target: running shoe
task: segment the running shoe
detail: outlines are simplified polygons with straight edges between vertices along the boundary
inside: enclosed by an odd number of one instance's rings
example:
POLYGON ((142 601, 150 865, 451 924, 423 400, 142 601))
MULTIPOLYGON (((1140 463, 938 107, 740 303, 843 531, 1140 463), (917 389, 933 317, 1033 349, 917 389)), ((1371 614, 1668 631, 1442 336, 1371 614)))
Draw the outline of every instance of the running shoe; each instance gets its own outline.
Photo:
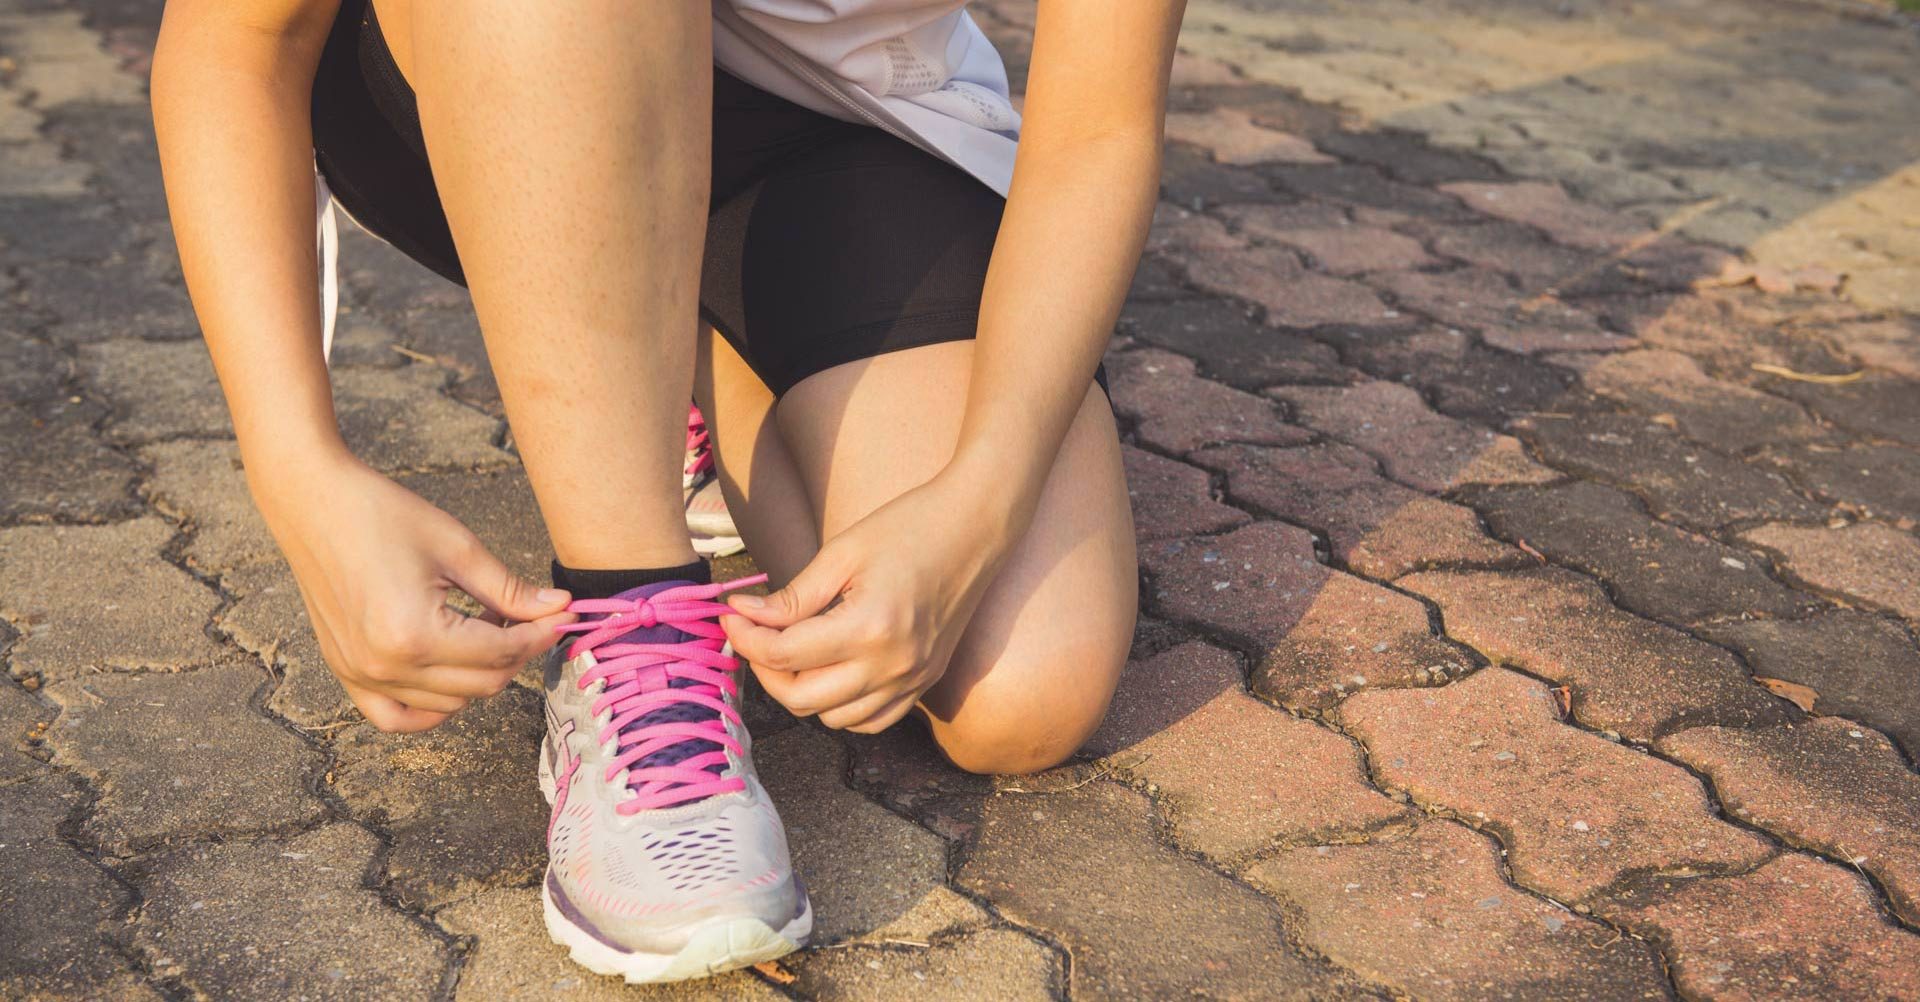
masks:
POLYGON ((683 470, 683 498, 686 522, 695 552, 708 557, 729 556, 744 551, 744 544, 727 508, 725 498, 718 479, 708 428, 697 406, 690 405, 686 442, 686 458, 683 470))
POLYGON ((541 788, 552 808, 548 833, 549 862, 542 891, 548 933, 587 969, 634 983, 678 981, 758 964, 800 948, 811 932, 812 914, 806 892, 792 868, 782 822, 753 768, 750 736, 738 710, 737 661, 717 620, 729 607, 715 600, 727 591, 765 581, 764 574, 721 584, 660 583, 569 606, 582 620, 559 630, 579 634, 549 656, 545 676, 547 727, 540 764, 541 788))

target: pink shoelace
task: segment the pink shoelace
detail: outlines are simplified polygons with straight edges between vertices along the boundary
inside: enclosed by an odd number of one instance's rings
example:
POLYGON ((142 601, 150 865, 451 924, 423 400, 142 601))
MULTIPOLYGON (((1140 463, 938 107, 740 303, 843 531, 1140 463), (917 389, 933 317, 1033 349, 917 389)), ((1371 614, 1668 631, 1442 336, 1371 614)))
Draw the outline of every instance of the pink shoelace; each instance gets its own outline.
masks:
POLYGON ((686 439, 686 451, 690 456, 684 469, 685 477, 691 480, 710 470, 714 465, 715 460, 710 444, 710 435, 703 415, 696 405, 690 405, 686 439))
POLYGON ((717 584, 676 586, 641 599, 583 599, 571 603, 568 610, 585 615, 602 614, 605 618, 555 627, 558 633, 580 632, 567 649, 568 659, 593 650, 597 663, 576 682, 581 691, 604 679, 606 687, 590 708, 596 716, 610 708, 613 716, 596 737, 599 742, 615 741, 618 754, 606 765, 605 780, 611 782, 623 768, 632 797, 616 807, 624 816, 745 789, 743 778, 719 776, 711 767, 726 765, 728 751, 740 756, 746 752, 727 731, 725 721, 744 723, 728 700, 739 693, 733 676, 739 661, 724 652, 725 635, 716 618, 730 607, 712 600, 729 591, 762 583, 767 577, 762 574, 717 584), (722 748, 695 754, 671 765, 639 767, 635 763, 655 753, 689 741, 711 742, 722 748), (690 704, 714 712, 710 719, 634 725, 645 715, 667 707, 690 704), (688 640, 671 643, 620 643, 615 639, 634 630, 663 625, 692 636, 688 640), (693 685, 671 686, 673 680, 685 680, 693 685))

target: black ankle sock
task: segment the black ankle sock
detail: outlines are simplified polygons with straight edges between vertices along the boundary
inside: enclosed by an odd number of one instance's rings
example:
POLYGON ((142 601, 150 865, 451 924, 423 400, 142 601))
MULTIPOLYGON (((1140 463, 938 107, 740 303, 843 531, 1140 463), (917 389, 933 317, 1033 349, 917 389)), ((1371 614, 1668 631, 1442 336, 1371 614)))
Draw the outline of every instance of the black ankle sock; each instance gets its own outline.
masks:
POLYGON ((552 564, 552 577, 554 585, 569 592, 576 599, 590 599, 607 598, 624 591, 644 585, 669 581, 685 581, 703 584, 711 582, 711 570, 705 561, 697 560, 689 564, 664 568, 612 570, 596 569, 580 570, 567 568, 555 560, 552 564))

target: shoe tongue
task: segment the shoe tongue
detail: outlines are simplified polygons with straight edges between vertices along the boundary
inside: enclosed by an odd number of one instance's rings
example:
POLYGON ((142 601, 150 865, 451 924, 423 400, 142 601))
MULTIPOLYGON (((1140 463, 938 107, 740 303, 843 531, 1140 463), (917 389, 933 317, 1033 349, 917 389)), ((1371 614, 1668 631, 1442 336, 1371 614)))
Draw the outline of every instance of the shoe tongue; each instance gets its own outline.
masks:
MULTIPOLYGON (((657 724, 708 721, 718 716, 711 708, 692 702, 681 702, 667 705, 645 714, 628 724, 625 731, 657 724)), ((636 768, 671 766, 695 755, 721 749, 717 743, 698 739, 687 739, 654 752, 635 763, 636 768)), ((660 624, 650 627, 637 627, 607 642, 611 644, 673 644, 695 639, 692 635, 666 624, 660 624)), ((651 597, 666 590, 691 585, 695 582, 675 580, 644 585, 618 593, 613 598, 625 601, 651 597)), ((673 679, 667 684, 671 688, 688 688, 703 684, 687 679, 673 679)), ((723 767, 716 765, 707 770, 717 775, 723 767)))

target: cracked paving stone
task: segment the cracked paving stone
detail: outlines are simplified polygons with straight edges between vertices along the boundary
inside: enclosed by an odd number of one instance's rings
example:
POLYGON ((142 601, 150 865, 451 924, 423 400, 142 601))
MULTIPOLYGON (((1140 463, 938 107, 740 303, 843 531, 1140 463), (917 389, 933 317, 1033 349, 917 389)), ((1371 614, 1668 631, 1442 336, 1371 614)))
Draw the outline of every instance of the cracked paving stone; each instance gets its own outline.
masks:
POLYGON ((1065 980, 1061 965, 1043 944, 1012 930, 983 929, 918 948, 874 945, 798 955, 791 964, 799 978, 793 987, 807 998, 864 1000, 890 998, 968 1002, 979 999, 1038 1000, 1054 998, 1054 985, 1065 980))
POLYGON ((267 708, 303 729, 317 729, 336 722, 353 711, 353 705, 326 664, 293 576, 284 562, 252 566, 228 576, 224 584, 240 598, 217 619, 215 626, 241 648, 273 669, 281 677, 266 701, 267 708))
POLYGON ((1835 375, 1851 372, 1855 367, 1837 353, 1823 337, 1780 318, 1768 316, 1723 290, 1674 296, 1622 296, 1602 298, 1595 305, 1609 323, 1635 336, 1650 348, 1666 349, 1692 356, 1709 376, 1756 387, 1767 379, 1752 368, 1754 363, 1767 363, 1800 372, 1835 375))
POLYGON ((1785 705, 1752 683, 1740 664, 1724 650, 1702 643, 1674 629, 1617 609, 1594 581, 1562 568, 1541 567, 1519 572, 1433 571, 1402 578, 1397 584, 1438 604, 1448 637, 1481 651, 1493 663, 1509 665, 1569 687, 1573 716, 1580 724, 1645 743, 1672 731, 1705 724, 1763 726, 1787 720, 1785 705))
POLYGON ((409 365, 394 370, 350 369, 333 372, 339 420, 349 445, 362 460, 380 470, 494 466, 510 463, 511 456, 493 444, 499 433, 499 421, 442 395, 446 373, 425 365, 409 365))
POLYGON ((1822 432, 1794 403, 1746 387, 1710 378, 1686 355, 1663 349, 1646 349, 1604 356, 1585 369, 1580 379, 1591 392, 1652 416, 1668 415, 1685 434, 1709 447, 1736 454, 1763 445, 1822 437, 1822 432))
POLYGON ((1447 272, 1402 271, 1373 276, 1371 280, 1403 306, 1449 326, 1476 329, 1488 345, 1519 354, 1556 351, 1614 351, 1632 345, 1632 339, 1601 329, 1593 317, 1581 309, 1550 298, 1522 295, 1505 277, 1486 270, 1470 268, 1447 272))
POLYGON ((1676 521, 1698 531, 1709 531, 1736 521, 1752 519, 1815 519, 1824 516, 1826 509, 1798 495, 1784 478, 1758 465, 1743 463, 1696 444, 1662 425, 1634 415, 1591 412, 1563 415, 1542 414, 1521 419, 1512 427, 1547 463, 1580 476, 1608 480, 1628 488, 1645 498, 1655 516, 1676 521))
POLYGON ((0 870, 8 875, 0 883, 0 984, 0 996, 32 1000, 159 999, 158 995, 139 981, 107 944, 116 917, 130 902, 128 892, 102 870, 53 833, 87 800, 74 782, 43 766, 33 778, 0 787, 0 870))
POLYGON ((993 790, 993 778, 958 770, 943 757, 924 724, 902 723, 875 735, 845 734, 851 768, 849 773, 853 787, 895 810, 923 820, 927 826, 949 837, 964 837, 974 818, 979 798, 993 790))
POLYGON ((1383 303, 1371 288, 1354 281, 1330 277, 1307 269, 1293 252, 1274 247, 1204 248, 1180 254, 1191 282, 1212 293, 1236 297, 1261 306, 1269 326, 1303 329, 1339 324, 1361 324, 1383 327, 1405 326, 1413 320, 1383 303))
POLYGON ((50 725, 57 713, 55 709, 42 703, 23 689, 8 682, 0 681, 0 787, 33 778, 45 774, 45 764, 28 751, 39 742, 38 733, 50 725))
POLYGON ((1499 427, 1512 418, 1543 411, 1557 411, 1569 393, 1574 378, 1567 370, 1532 359, 1480 346, 1462 331, 1422 327, 1406 333, 1346 330, 1333 339, 1344 360, 1378 378, 1406 383, 1421 390, 1439 413, 1499 427))
POLYGON ((1288 944, 1284 913, 1274 902, 1158 843, 1148 801, 1141 794, 1102 781, 1079 789, 1042 796, 1000 795, 987 801, 978 838, 960 866, 959 882, 1017 924, 1045 930, 1072 953, 1070 993, 1077 998, 1171 998, 1198 994, 1227 998, 1310 999, 1352 998, 1367 994, 1359 983, 1295 952, 1288 944))
POLYGON ((1885 736, 1840 717, 1819 717, 1794 725, 1752 731, 1717 727, 1699 728, 1668 736, 1659 743, 1660 751, 1706 774, 1727 811, 1798 846, 1809 847, 1865 871, 1885 886, 1895 912, 1910 922, 1920 922, 1920 777, 1885 736))
POLYGON ((110 439, 123 444, 140 444, 177 437, 229 437, 234 431, 205 344, 197 339, 171 342, 119 340, 87 345, 80 350, 84 377, 115 403, 117 414, 105 429, 110 439))
POLYGON ((367 882, 381 849, 377 838, 354 824, 336 823, 290 838, 199 844, 143 858, 130 873, 145 901, 134 927, 134 942, 160 976, 176 978, 199 996, 218 998, 328 999, 423 998, 434 996, 453 954, 445 943, 383 901, 367 882))
POLYGON ((1278 445, 1298 444, 1310 440, 1310 432, 1284 423, 1271 401, 1197 377, 1193 360, 1159 350, 1149 349, 1118 354, 1110 359, 1109 368, 1116 411, 1135 425, 1135 434, 1142 443, 1177 455, 1217 442, 1243 442, 1278 445))
POLYGON ((1322 532, 1329 540, 1332 557, 1361 574, 1390 581, 1416 569, 1441 565, 1517 565, 1532 561, 1523 552, 1488 538, 1472 510, 1422 494, 1378 475, 1375 459, 1342 443, 1319 443, 1285 450, 1233 445, 1194 452, 1192 461, 1226 475, 1231 497, 1282 519, 1322 532))
POLYGON ((1257 690, 1293 710, 1319 710, 1331 705, 1349 692, 1369 687, 1425 684, 1431 666, 1460 661, 1459 651, 1431 633, 1426 608, 1414 599, 1325 566, 1314 559, 1313 538, 1302 528, 1262 521, 1219 537, 1159 542, 1143 548, 1142 562, 1153 583, 1153 605, 1167 615, 1249 640, 1267 652, 1255 674, 1257 690))
POLYGON ((0 406, 0 522, 49 519, 101 521, 130 517, 140 511, 134 493, 139 471, 129 459, 108 447, 92 429, 104 412, 98 404, 61 398, 36 405, 0 406))
POLYGON ((1123 444, 1122 454, 1128 492, 1132 505, 1136 536, 1143 541, 1198 535, 1229 529, 1251 521, 1250 515, 1213 499, 1209 477, 1205 471, 1123 444))
POLYGON ((1561 475, 1529 459, 1517 439, 1469 425, 1431 411, 1416 390, 1396 382, 1373 381, 1345 387, 1289 387, 1272 392, 1291 406, 1302 423, 1377 456, 1388 475, 1416 489, 1436 493, 1466 484, 1526 484, 1550 482, 1561 475))
POLYGON ((1352 376, 1330 347, 1291 332, 1277 330, 1262 323, 1239 303, 1216 297, 1165 302, 1130 302, 1121 313, 1120 331, 1146 343, 1194 358, 1203 377, 1249 392, 1280 383, 1343 382, 1352 376))
POLYGON ((1603 256, 1552 242, 1532 228, 1512 223, 1496 221, 1464 225, 1421 225, 1409 227, 1409 231, 1427 238, 1436 253, 1488 271, 1502 273, 1518 282, 1520 291, 1530 295, 1556 288, 1559 283, 1573 280, 1607 261, 1603 256))
POLYGON ((1295 233, 1308 230, 1329 230, 1353 227, 1351 212, 1336 203, 1310 200, 1296 203, 1231 205, 1219 209, 1220 216, 1231 222, 1234 231, 1243 237, 1272 242, 1285 242, 1285 238, 1295 233))
POLYGON ((236 443, 225 440, 181 440, 156 444, 141 450, 139 456, 154 471, 143 486, 146 494, 162 512, 185 523, 192 535, 182 552, 189 565, 205 572, 221 574, 240 568, 281 560, 274 539, 251 499, 236 443))
POLYGON ((1688 873, 1750 867, 1772 854, 1765 840, 1718 819, 1700 782, 1680 768, 1561 722, 1553 696, 1544 684, 1502 668, 1487 668, 1440 689, 1359 693, 1341 706, 1341 723, 1367 747, 1379 782, 1390 789, 1405 790, 1419 804, 1449 811, 1502 837, 1516 882, 1570 903, 1589 898, 1629 873, 1641 870, 1688 873))
POLYGON ((1664 951, 1683 997, 1722 1000, 1773 1000, 1892 999, 1920 997, 1920 937, 1886 923, 1868 883, 1849 871, 1797 854, 1785 854, 1746 874, 1727 877, 1640 876, 1597 905, 1595 910, 1653 939, 1664 951))
POLYGON ((1294 163, 1309 164, 1334 163, 1333 159, 1315 149, 1312 143, 1299 136, 1259 125, 1245 110, 1229 107, 1217 107, 1205 112, 1174 111, 1168 114, 1165 121, 1166 139, 1209 150, 1215 162, 1235 166, 1247 166, 1264 163, 1294 163))
POLYGON ((453 997, 462 1002, 530 1002, 551 999, 577 1000, 581 1002, 682 999, 715 1002, 778 1000, 786 997, 746 971, 737 971, 710 978, 669 984, 627 985, 623 979, 595 974, 569 960, 566 949, 551 941, 542 918, 540 893, 538 887, 507 887, 490 889, 435 913, 439 925, 454 935, 476 938, 466 956, 453 997))
POLYGON ((1317 146, 1344 159, 1373 165, 1404 181, 1424 186, 1453 181, 1494 181, 1503 179, 1506 174, 1491 162, 1477 156, 1434 146, 1418 133, 1389 129, 1369 129, 1365 131, 1335 131, 1314 137, 1317 146))
POLYGON ((1310 269, 1342 277, 1351 277, 1371 272, 1404 270, 1437 264, 1415 240, 1385 228, 1345 224, 1332 227, 1292 229, 1266 229, 1263 234, 1270 240, 1287 246, 1306 255, 1310 269))
POLYGON ((1261 172, 1281 188, 1301 197, 1325 199, 1352 206, 1373 209, 1398 218, 1470 219, 1474 215, 1460 201, 1434 190, 1391 180, 1374 167, 1342 163, 1333 165, 1276 165, 1263 168, 1261 172))
POLYGON ((0 615, 21 634, 9 657, 17 675, 39 675, 50 681, 106 670, 145 669, 171 670, 216 660, 222 649, 203 631, 220 601, 217 595, 163 559, 160 553, 175 531, 158 518, 143 518, 106 526, 26 526, 0 530, 0 615), (113 587, 103 594, 99 584, 112 581, 113 587))
POLYGON ((56 318, 46 330, 50 337, 63 343, 87 345, 119 339, 149 339, 159 341, 194 341, 200 332, 170 249, 138 249, 100 261, 35 260, 21 269, 22 286, 14 298, 18 308, 56 318))
POLYGON ((1598 251, 1615 250, 1648 233, 1645 226, 1629 216, 1574 201, 1556 183, 1532 181, 1499 182, 1463 181, 1439 185, 1440 190, 1456 196, 1475 209, 1488 215, 1537 228, 1563 244, 1598 251))
POLYGON ((1709 640, 1735 649, 1751 666, 1755 675, 1799 684, 1814 690, 1813 712, 1860 721, 1897 739, 1914 759, 1920 759, 1920 683, 1920 651, 1911 635, 1888 619, 1850 610, 1837 610, 1811 619, 1792 621, 1746 621, 1710 625, 1699 631, 1709 640))
POLYGON ((1629 495, 1587 480, 1539 489, 1492 490, 1477 494, 1472 502, 1497 536, 1524 540, 1555 561, 1566 563, 1604 581, 1625 609, 1647 616, 1682 623, 1753 616, 1790 617, 1822 606, 1818 599, 1780 584, 1766 573, 1756 555, 1648 518, 1629 495))
POLYGON ((1809 528, 1773 523, 1743 532, 1742 539, 1778 553, 1784 573, 1815 588, 1886 608, 1912 620, 1920 620, 1920 541, 1910 534, 1876 522, 1862 522, 1840 528, 1809 528))
POLYGON ((530 484, 522 468, 515 465, 504 468, 471 472, 463 471, 401 474, 395 478, 397 482, 454 517, 478 536, 490 552, 528 582, 545 585, 551 573, 552 549, 530 484))
POLYGON ((788 729, 755 743, 755 757, 763 779, 785 823, 793 860, 809 891, 816 914, 813 944, 822 945, 847 939, 889 923, 906 913, 946 880, 946 846, 940 837, 899 817, 848 788, 841 780, 846 773, 844 748, 834 736, 804 725, 788 729))
POLYGON ((1407 810, 1368 785, 1357 745, 1333 731, 1260 702, 1245 691, 1239 662, 1225 650, 1191 641, 1127 667, 1105 721, 1086 746, 1087 753, 1110 759, 1118 770, 1157 789, 1156 800, 1170 812, 1175 842, 1220 861, 1235 858, 1272 844, 1344 838, 1404 817, 1407 810))
POLYGON ((307 781, 321 761, 306 742, 252 709, 251 696, 267 679, 257 666, 231 661, 180 673, 115 675, 69 681, 47 687, 46 694, 63 708, 47 735, 56 761, 88 775, 101 792, 85 829, 109 852, 121 855, 161 842, 191 838, 217 838, 250 831, 290 828, 311 823, 325 815, 325 805, 308 792, 307 781))
POLYGON ((548 812, 536 785, 538 750, 543 724, 541 696, 512 686, 496 697, 475 701, 444 724, 419 734, 384 734, 365 723, 342 732, 335 742, 335 763, 331 771, 332 788, 355 818, 382 829, 391 844, 386 873, 397 899, 408 908, 433 909, 504 883, 528 883, 537 879, 546 861, 544 838, 548 812))
MULTIPOLYGON (((1768 450, 1759 461, 1781 469, 1819 495, 1836 502, 1863 518, 1876 516, 1920 522, 1920 453, 1889 445, 1860 445, 1845 449, 1811 444, 1768 450)), ((1796 517, 1789 513, 1772 516, 1782 520, 1796 517)))
POLYGON ((1249 880, 1305 916, 1300 935, 1307 946, 1404 997, 1439 1000, 1524 999, 1530 1000, 1665 999, 1668 994, 1660 959, 1643 941, 1622 938, 1604 925, 1511 886, 1502 877, 1499 847, 1483 836, 1450 821, 1433 820, 1407 831, 1378 833, 1364 843, 1291 848, 1257 864, 1248 873, 1249 880))
POLYGON ((1911 316, 1873 319, 1823 326, 1821 332, 1862 363, 1911 380, 1920 380, 1920 328, 1911 316))

